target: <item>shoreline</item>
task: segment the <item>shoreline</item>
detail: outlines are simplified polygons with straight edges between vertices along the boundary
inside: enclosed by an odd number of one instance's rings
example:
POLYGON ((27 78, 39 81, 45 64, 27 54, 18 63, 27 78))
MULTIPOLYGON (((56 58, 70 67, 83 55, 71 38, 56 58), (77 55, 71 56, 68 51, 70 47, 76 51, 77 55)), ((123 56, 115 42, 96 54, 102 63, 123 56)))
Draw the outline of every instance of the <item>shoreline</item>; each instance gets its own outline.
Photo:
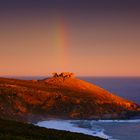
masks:
POLYGON ((84 134, 98 137, 110 140, 116 140, 118 139, 114 139, 113 136, 108 135, 106 134, 104 129, 102 128, 97 128, 91 127, 91 126, 95 124, 95 125, 99 123, 99 124, 114 123, 140 123, 140 119, 118 120, 70 120, 54 119, 49 119, 45 121, 40 121, 36 123, 33 124, 40 127, 43 127, 51 129, 61 130, 73 132, 80 133, 84 134), (90 129, 88 125, 90 125, 90 129))
POLYGON ((111 138, 113 137, 107 135, 104 133, 104 129, 92 130, 91 130, 87 128, 82 128, 78 126, 79 125, 74 123, 80 121, 81 121, 83 120, 49 120, 45 121, 40 121, 37 123, 33 125, 35 125, 41 127, 43 127, 51 129, 62 130, 72 132, 80 133, 93 136, 99 137, 105 139, 112 140, 116 140, 111 138))

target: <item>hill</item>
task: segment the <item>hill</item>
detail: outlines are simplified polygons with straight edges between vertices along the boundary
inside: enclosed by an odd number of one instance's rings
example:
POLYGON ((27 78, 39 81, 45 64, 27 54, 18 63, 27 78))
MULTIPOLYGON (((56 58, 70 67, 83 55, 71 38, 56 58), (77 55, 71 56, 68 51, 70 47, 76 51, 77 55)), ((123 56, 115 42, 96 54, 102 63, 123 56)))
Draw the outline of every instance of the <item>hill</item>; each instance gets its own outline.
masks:
POLYGON ((0 119, 0 140, 86 140, 104 140, 101 138, 99 138, 82 134, 78 133, 73 133, 65 131, 61 131, 57 130, 42 128, 38 127, 31 124, 27 124, 19 122, 14 121, 4 120, 0 119))
POLYGON ((0 78, 0 113, 2 118, 30 121, 42 120, 48 118, 54 118, 77 119, 123 119, 128 118, 135 115, 139 113, 140 109, 138 105, 130 101, 124 99, 120 97, 116 96, 101 88, 97 86, 79 79, 69 76, 71 77, 63 76, 65 75, 57 76, 55 75, 54 77, 46 79, 40 80, 20 80, 14 79, 0 78))

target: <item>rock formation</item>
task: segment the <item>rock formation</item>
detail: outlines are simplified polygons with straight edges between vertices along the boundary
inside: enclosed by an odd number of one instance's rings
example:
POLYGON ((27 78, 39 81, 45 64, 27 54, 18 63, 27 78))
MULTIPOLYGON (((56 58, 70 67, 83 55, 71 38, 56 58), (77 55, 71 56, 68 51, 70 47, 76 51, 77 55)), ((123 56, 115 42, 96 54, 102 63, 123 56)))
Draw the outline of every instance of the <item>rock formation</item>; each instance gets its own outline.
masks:
POLYGON ((56 79, 56 77, 69 78, 74 77, 74 73, 67 72, 63 72, 59 74, 55 72, 56 73, 52 73, 53 77, 55 77, 56 79))

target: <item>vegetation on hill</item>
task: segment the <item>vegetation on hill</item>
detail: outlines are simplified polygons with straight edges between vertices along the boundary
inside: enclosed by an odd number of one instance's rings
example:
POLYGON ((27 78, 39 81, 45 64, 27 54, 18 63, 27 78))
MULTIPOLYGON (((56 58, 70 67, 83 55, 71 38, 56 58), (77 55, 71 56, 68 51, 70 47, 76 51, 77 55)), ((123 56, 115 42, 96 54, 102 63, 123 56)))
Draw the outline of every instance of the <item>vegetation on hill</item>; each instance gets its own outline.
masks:
POLYGON ((73 77, 66 76, 63 73, 62 76, 56 76, 52 78, 41 80, 18 80, 14 79, 0 78, 0 110, 1 118, 11 119, 16 120, 32 121, 41 120, 45 119, 49 117, 59 118, 72 119, 112 119, 127 118, 134 115, 140 111, 140 109, 138 105, 130 101, 128 101, 112 94, 105 90, 97 86, 73 77))
POLYGON ((104 140, 101 138, 99 138, 86 135, 77 133, 73 133, 65 131, 61 131, 57 130, 43 128, 35 126, 31 124, 22 123, 14 121, 4 120, 0 119, 0 140, 104 140))

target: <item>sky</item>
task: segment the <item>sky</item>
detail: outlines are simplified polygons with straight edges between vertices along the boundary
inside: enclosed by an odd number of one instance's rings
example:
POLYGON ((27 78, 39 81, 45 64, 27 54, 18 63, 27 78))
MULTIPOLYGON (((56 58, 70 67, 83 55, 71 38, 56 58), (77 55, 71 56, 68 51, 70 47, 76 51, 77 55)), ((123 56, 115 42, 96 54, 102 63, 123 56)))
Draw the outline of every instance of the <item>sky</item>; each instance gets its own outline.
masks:
POLYGON ((140 76, 140 0, 0 0, 0 76, 12 75, 19 76, 32 76, 47 75, 53 72, 64 72, 66 71, 73 72, 77 75, 82 76, 140 76))

